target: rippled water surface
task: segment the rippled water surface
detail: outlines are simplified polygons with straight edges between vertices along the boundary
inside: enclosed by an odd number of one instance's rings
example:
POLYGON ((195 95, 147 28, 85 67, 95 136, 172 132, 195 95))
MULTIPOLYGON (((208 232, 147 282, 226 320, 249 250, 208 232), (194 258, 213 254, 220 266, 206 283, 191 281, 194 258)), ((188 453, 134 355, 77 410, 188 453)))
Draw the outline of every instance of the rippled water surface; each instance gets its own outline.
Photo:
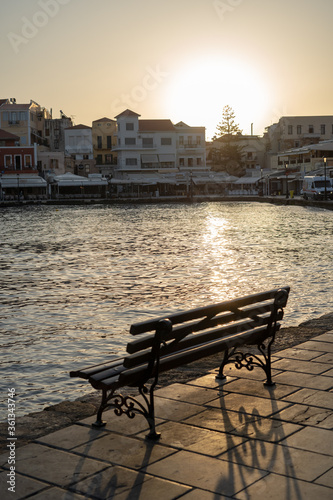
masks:
POLYGON ((153 316, 207 304, 284 285, 291 285, 291 293, 283 325, 296 325, 303 321, 332 311, 333 284, 332 279, 333 212, 310 208, 251 203, 205 203, 198 204, 72 207, 38 207, 5 209, 0 212, 1 242, 0 265, 2 278, 1 301, 1 395, 1 420, 5 419, 7 387, 16 387, 18 416, 67 399, 73 399, 91 391, 90 385, 78 379, 69 379, 68 372, 75 367, 97 363, 123 352, 129 338, 128 329, 131 323, 153 316))

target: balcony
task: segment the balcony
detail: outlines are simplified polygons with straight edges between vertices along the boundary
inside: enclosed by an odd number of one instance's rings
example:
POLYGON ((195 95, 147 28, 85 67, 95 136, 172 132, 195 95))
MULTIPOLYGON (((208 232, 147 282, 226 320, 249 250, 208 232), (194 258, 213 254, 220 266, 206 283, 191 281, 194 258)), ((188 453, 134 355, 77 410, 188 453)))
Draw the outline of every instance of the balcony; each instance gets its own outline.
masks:
POLYGON ((180 148, 192 149, 203 148, 204 146, 198 143, 181 143, 177 142, 177 147, 180 148))
POLYGON ((20 124, 20 120, 9 120, 8 123, 10 125, 18 125, 20 124))

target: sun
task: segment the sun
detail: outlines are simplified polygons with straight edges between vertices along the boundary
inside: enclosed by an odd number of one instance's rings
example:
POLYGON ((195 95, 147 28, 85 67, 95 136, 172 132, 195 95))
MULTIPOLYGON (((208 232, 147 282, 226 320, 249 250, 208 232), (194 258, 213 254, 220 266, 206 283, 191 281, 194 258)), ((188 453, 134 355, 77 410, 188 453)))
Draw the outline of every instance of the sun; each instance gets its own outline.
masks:
POLYGON ((227 105, 231 106, 235 113, 235 121, 243 130, 243 134, 250 134, 252 122, 259 128, 259 123, 269 104, 269 98, 267 88, 264 80, 251 64, 236 59, 207 58, 193 61, 172 74, 170 78, 166 93, 166 108, 171 119, 175 122, 181 120, 192 126, 206 126, 206 139, 211 139, 216 132, 216 126, 221 120, 223 107, 227 105))

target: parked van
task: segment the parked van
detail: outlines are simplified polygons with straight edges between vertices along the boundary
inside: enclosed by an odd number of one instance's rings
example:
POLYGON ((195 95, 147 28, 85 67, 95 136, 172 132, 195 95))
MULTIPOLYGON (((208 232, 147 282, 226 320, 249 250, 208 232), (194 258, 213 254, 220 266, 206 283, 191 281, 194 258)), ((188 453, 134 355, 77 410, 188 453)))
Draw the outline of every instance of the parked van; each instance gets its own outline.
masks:
POLYGON ((309 199, 320 200, 324 199, 325 195, 325 182, 326 184, 326 193, 327 199, 333 199, 333 190, 332 185, 330 179, 326 177, 326 182, 325 180, 325 176, 305 176, 303 180, 303 186, 302 191, 304 199, 309 199))

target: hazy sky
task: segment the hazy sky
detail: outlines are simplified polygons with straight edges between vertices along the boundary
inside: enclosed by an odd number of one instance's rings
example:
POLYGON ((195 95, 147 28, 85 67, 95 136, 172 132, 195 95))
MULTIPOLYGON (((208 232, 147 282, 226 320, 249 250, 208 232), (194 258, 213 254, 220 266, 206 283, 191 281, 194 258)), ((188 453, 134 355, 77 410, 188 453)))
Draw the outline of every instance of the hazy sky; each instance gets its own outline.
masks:
POLYGON ((169 118, 175 123, 181 120, 193 126, 206 126, 208 139, 214 135, 224 106, 229 105, 234 109, 237 122, 245 133, 250 133, 252 122, 254 133, 261 134, 265 127, 275 122, 283 115, 333 115, 332 88, 333 78, 332 43, 333 0, 0 0, 1 58, 0 98, 14 97, 20 103, 33 99, 53 112, 53 117, 60 117, 59 110, 74 118, 74 123, 90 125, 93 120, 105 117, 113 118, 128 107, 145 118, 169 118))

